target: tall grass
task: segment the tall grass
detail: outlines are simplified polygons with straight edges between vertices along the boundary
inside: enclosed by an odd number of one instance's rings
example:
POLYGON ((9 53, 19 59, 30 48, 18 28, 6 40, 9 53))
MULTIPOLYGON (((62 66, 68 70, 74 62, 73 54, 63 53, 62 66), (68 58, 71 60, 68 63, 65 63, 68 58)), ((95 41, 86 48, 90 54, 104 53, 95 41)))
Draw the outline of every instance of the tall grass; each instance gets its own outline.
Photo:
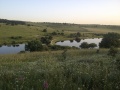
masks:
POLYGON ((116 68, 116 59, 120 58, 118 53, 117 58, 113 58, 106 55, 108 50, 102 50, 101 49, 99 53, 96 53, 96 50, 67 50, 65 53, 66 57, 65 59, 61 57, 63 57, 63 51, 59 51, 37 52, 21 54, 7 55, 0 55, 0 89, 3 90, 45 90, 43 89, 52 90, 119 90, 120 88, 119 83, 120 85, 120 73, 119 69, 116 68), (48 85, 48 87, 44 85, 45 81, 48 85))

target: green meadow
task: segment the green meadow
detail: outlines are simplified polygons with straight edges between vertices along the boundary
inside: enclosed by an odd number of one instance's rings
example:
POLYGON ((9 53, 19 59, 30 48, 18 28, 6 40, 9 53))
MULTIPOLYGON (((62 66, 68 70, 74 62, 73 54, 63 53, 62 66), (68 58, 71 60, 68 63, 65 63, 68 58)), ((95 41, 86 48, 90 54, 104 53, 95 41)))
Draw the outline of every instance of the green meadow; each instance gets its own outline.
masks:
POLYGON ((120 51, 115 58, 107 55, 108 49, 100 49, 99 54, 98 52, 97 54, 95 49, 91 49, 93 50, 67 50, 65 54, 63 56, 63 51, 54 51, 36 52, 21 54, 1 55, 0 56, 0 86, 1 90, 51 90, 119 90, 120 88, 120 60, 120 51), (44 82, 46 82, 48 86, 44 86, 44 82))
POLYGON ((98 34, 105 34, 109 32, 113 32, 120 33, 120 26, 99 25, 83 25, 75 24, 59 23, 37 23, 29 22, 26 24, 30 24, 28 25, 8 25, 1 23, 0 24, 0 44, 5 44, 3 43, 9 44, 13 42, 19 43, 23 43, 29 41, 29 40, 33 40, 38 39, 43 36, 48 35, 53 32, 60 33, 64 33, 64 35, 54 35, 53 37, 54 41, 66 40, 73 39, 75 38, 69 37, 70 34, 78 33, 77 32, 81 33, 81 38, 89 38, 102 37, 102 35, 95 35, 98 34), (16 39, 12 39, 11 37, 20 37, 18 36, 22 37, 19 39, 20 38, 16 39), (47 32, 41 32, 45 29, 47 29, 47 32), (84 37, 83 35, 84 33, 84 37))

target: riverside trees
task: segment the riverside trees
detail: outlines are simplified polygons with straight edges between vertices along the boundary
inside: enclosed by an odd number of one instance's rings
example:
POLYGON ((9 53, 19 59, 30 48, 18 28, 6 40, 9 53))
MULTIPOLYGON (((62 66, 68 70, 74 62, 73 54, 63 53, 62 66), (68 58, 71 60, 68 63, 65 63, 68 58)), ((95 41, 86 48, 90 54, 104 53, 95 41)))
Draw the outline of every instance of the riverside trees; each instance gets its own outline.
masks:
POLYGON ((120 34, 116 33, 107 33, 109 34, 105 34, 100 44, 99 43, 100 48, 110 48, 111 46, 115 47, 119 47, 120 45, 120 39, 119 41, 120 37, 120 34))

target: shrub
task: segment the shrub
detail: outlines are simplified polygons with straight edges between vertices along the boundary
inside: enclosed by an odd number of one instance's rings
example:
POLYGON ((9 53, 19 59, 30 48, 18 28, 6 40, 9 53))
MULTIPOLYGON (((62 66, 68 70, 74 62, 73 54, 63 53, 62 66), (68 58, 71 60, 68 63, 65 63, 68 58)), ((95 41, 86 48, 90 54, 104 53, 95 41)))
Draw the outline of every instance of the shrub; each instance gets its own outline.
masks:
POLYGON ((47 45, 51 43, 52 37, 53 36, 47 36, 49 37, 45 36, 47 37, 41 37, 41 42, 47 45))
POLYGON ((28 51, 42 51, 43 49, 42 43, 38 40, 31 40, 33 41, 29 41, 28 44, 25 45, 25 49, 28 51))
POLYGON ((47 32, 47 29, 43 29, 43 32, 47 32))
POLYGON ((118 52, 118 49, 113 47, 113 46, 109 49, 108 54, 109 55, 113 57, 115 57, 118 52))
POLYGON ((75 40, 76 42, 80 42, 82 40, 78 37, 76 37, 75 40))
POLYGON ((98 46, 94 43, 90 43, 89 46, 89 48, 93 48, 98 46))

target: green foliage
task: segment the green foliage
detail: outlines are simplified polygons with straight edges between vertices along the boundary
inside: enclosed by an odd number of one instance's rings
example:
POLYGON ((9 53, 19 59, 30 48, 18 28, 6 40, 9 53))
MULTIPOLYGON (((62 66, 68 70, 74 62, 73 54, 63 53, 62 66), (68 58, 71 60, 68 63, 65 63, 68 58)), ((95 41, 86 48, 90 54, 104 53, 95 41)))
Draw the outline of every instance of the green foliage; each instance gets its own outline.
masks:
POLYGON ((82 40, 78 37, 76 37, 75 40, 76 42, 80 42, 82 40))
POLYGON ((82 33, 78 32, 76 33, 77 37, 80 37, 82 35, 80 34, 82 33))
POLYGON ((33 41, 29 41, 25 46, 25 49, 28 51, 32 51, 30 52, 37 51, 42 51, 43 49, 42 43, 38 40, 31 40, 33 41))
POLYGON ((86 42, 82 42, 84 43, 81 43, 80 47, 86 49, 84 48, 89 48, 89 44, 86 42))
POLYGON ((89 48, 93 48, 98 46, 94 43, 90 43, 89 46, 89 48))
POLYGON ((87 42, 83 42, 82 44, 81 42, 80 48, 85 48, 83 49, 88 48, 93 48, 97 46, 95 43, 92 43, 88 44, 87 42))
POLYGON ((50 44, 53 37, 51 36, 44 36, 46 37, 41 37, 41 42, 47 45, 49 45, 50 44))
POLYGON ((118 58, 117 58, 115 63, 118 70, 120 70, 120 57, 118 58))
POLYGON ((78 33, 71 33, 68 37, 72 38, 77 37, 81 37, 82 36, 80 32, 76 32, 78 33))
POLYGON ((71 49, 73 47, 66 46, 54 45, 49 45, 49 48, 52 50, 60 50, 71 49))
POLYGON ((27 23, 23 21, 20 21, 10 20, 4 19, 0 19, 0 23, 6 23, 7 26, 8 24, 15 25, 19 25, 17 24, 25 25, 27 23))
POLYGON ((100 44, 99 43, 100 48, 110 48, 111 46, 118 47, 120 46, 120 39, 119 41, 120 37, 120 34, 116 33, 107 33, 109 34, 105 34, 100 44))
POLYGON ((42 30, 44 31, 42 32, 47 32, 47 28, 42 30))
POLYGON ((12 36, 9 38, 14 39, 21 39, 23 37, 21 36, 12 36))
POLYGON ((112 48, 111 46, 108 52, 108 56, 109 55, 113 57, 115 57, 118 52, 118 49, 112 46, 112 48))
POLYGON ((62 53, 62 57, 64 61, 65 60, 67 56, 66 54, 67 50, 66 48, 62 53))

